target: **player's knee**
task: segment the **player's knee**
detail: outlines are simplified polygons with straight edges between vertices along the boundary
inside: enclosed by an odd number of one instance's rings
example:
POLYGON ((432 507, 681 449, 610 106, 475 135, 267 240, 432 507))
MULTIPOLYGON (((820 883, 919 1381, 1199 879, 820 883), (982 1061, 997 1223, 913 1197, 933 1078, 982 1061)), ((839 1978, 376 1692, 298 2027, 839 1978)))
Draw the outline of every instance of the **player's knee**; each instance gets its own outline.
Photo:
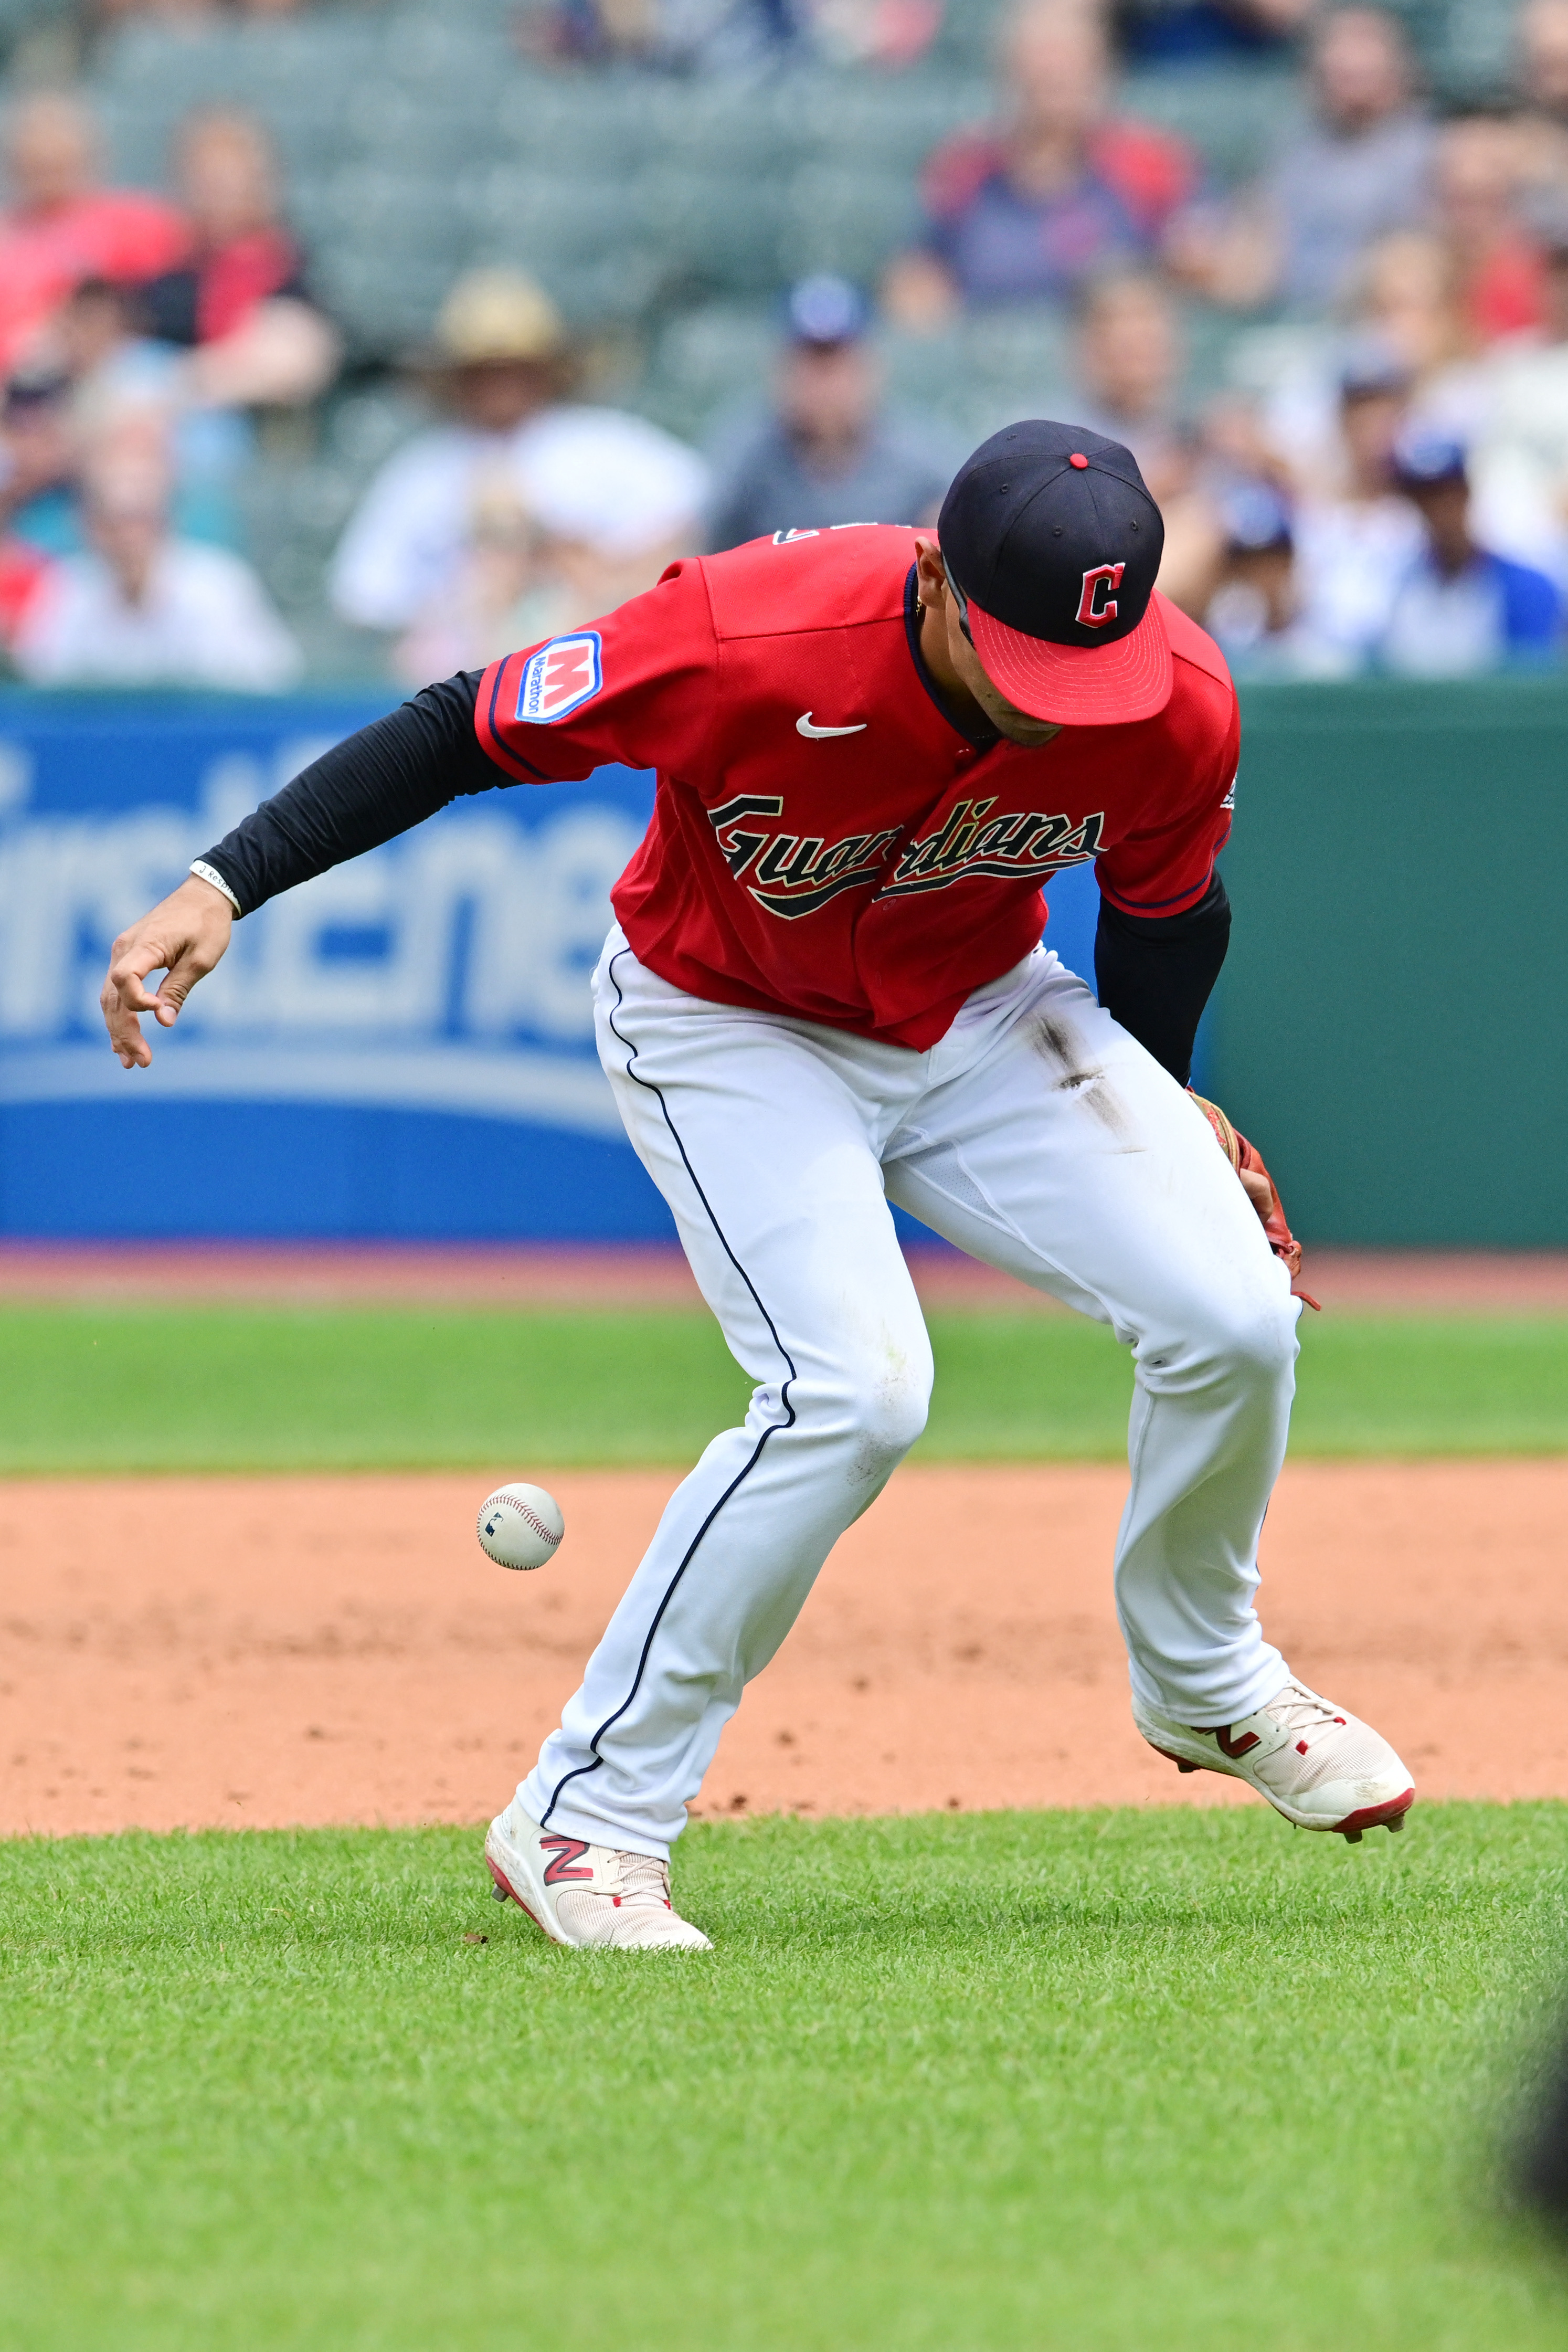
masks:
POLYGON ((1295 1302, 1281 1289, 1278 1298, 1218 1287, 1205 1287, 1163 1331, 1151 1332, 1138 1350, 1139 1378, 1151 1390, 1174 1391, 1288 1390, 1297 1352, 1295 1302))
POLYGON ((1298 1350, 1296 1329, 1297 1309, 1294 1300, 1283 1292, 1278 1299, 1239 1298, 1222 1302, 1212 1318, 1208 1339, 1216 1362, 1226 1374, 1249 1387, 1276 1386, 1291 1379, 1298 1350))
POLYGON ((884 1477, 920 1436, 925 1425, 931 1386, 931 1367, 892 1357, 876 1362, 841 1366, 837 1371, 816 1381, 807 1381, 796 1393, 796 1406, 801 1426, 810 1426, 851 1443, 861 1479, 884 1477))
POLYGON ((926 1426, 931 1381, 911 1367, 883 1370, 876 1378, 860 1389, 856 1402, 856 1433, 865 1448, 885 1456, 891 1465, 898 1460, 913 1446, 926 1426))

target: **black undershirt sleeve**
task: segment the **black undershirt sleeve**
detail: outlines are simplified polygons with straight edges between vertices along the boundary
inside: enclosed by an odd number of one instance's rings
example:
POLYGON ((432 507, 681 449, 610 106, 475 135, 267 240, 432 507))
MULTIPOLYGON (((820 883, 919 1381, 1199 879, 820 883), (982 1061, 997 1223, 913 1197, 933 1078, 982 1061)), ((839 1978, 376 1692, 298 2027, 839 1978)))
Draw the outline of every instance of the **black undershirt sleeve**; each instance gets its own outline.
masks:
POLYGON ((1141 918, 1124 913, 1102 898, 1095 945, 1097 992, 1102 1004, 1183 1087, 1188 1083, 1197 1024, 1226 956, 1231 916, 1223 882, 1217 872, 1205 897, 1186 913, 1167 918, 1141 918))
POLYGON ((517 782, 484 754, 473 725, 481 672, 468 671, 425 688, 398 709, 332 748, 246 818, 201 860, 225 880, 245 914, 253 911, 273 897, 413 827, 455 799, 517 782))
MULTIPOLYGON (((424 688, 400 708, 334 747, 245 819, 200 860, 224 878, 246 914, 291 887, 405 832, 455 799, 517 782, 485 754, 475 732, 474 715, 481 673, 470 670, 424 688)), ((1095 950, 1098 992, 1105 1007, 1184 1086, 1187 1080, 1198 1020, 1224 960, 1231 917, 1224 886, 1218 874, 1202 901, 1181 916, 1151 919, 1127 915, 1102 899, 1095 950)))

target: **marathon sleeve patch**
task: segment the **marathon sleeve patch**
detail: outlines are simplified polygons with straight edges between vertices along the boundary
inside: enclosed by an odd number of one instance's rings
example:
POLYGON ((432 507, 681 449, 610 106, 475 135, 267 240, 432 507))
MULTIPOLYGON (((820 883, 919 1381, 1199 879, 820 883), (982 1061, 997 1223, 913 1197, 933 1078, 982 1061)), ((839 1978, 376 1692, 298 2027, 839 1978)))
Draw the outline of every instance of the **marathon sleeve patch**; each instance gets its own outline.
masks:
POLYGON ((586 630, 553 638, 533 654, 524 665, 518 683, 515 717, 517 721, 533 724, 559 724, 600 693, 603 683, 601 640, 598 630, 586 630))

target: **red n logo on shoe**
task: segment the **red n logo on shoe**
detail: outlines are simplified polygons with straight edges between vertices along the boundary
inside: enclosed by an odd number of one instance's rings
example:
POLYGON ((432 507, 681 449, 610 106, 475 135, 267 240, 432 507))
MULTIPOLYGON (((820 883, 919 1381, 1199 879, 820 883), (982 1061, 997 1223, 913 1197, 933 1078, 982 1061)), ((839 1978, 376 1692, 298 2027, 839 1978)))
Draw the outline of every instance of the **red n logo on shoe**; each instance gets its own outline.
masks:
POLYGON ((586 1842, 557 1835, 540 1838, 541 1849, 555 1855, 543 1873, 543 1884, 551 1885, 566 1881, 591 1880, 593 1874, 591 1866, 585 1868, 570 1867, 590 1851, 586 1842))
POLYGON ((1239 1740, 1232 1739, 1230 1727, 1218 1728, 1216 1734, 1217 1743, 1221 1752, 1233 1760, 1239 1759, 1259 1744, 1259 1735, 1248 1733, 1239 1740))

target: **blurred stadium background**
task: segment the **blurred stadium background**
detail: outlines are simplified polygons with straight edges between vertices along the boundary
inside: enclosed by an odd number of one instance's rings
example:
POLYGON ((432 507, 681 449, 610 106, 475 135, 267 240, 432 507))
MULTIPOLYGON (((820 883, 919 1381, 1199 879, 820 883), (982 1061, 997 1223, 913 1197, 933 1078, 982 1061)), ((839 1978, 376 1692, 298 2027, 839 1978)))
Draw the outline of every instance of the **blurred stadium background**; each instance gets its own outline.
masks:
MULTIPOLYGON (((8 2058, 0 2264, 5 2345, 427 2347, 559 2305, 588 2345, 1208 2347, 1267 2324, 1281 2343, 1432 2352, 1562 2346, 1562 2261, 1497 2210, 1502 2112, 1545 2046, 1541 1987, 1563 1973, 1568 1296, 1563 597, 1568 589, 1568 0, 0 0, 0 1345, 8 1770, 0 1863, 0 2016, 8 2058), (701 1987, 568 1972, 488 1901, 469 1829, 524 1764, 675 1475, 741 1403, 741 1380, 672 1246, 670 1223, 619 1130, 592 1050, 587 977, 653 793, 646 774, 486 794, 250 917, 144 1075, 119 1070, 95 1007, 108 944, 246 809, 414 684, 604 610, 680 551, 792 523, 923 519, 966 448, 1010 416, 1061 413, 1130 441, 1168 517, 1166 589, 1218 634, 1242 683, 1246 748, 1226 878, 1238 918, 1200 1076, 1266 1152, 1318 1257, 1291 1462, 1269 1523, 1268 1608, 1301 1669, 1396 1735, 1423 1787, 1413 1832, 1349 1850, 1197 1793, 1124 1728, 1104 1557, 1122 1502, 1129 1364, 1111 1335, 935 1250, 915 1255, 940 1370, 923 1455, 860 1524, 721 1752, 679 1884, 724 1948, 701 1987), (468 1534, 479 1496, 521 1466, 561 1494, 572 1534, 564 1579, 497 1577, 468 1534)), ((1088 970, 1098 895, 1086 868, 1052 886, 1051 940, 1088 970)), ((1538 2201, 1562 2207, 1561 2150, 1542 2137, 1538 2201)))
MULTIPOLYGON (((616 772, 564 795, 499 794, 267 912, 132 1104, 96 1041, 91 1003, 106 940, 243 808, 410 683, 599 611, 742 514, 749 530, 831 518, 836 486, 896 480, 934 510, 945 465, 1019 413, 1083 416, 1131 441, 1172 519, 1169 591, 1217 630, 1244 684, 1249 739, 1228 881, 1240 920, 1204 1045, 1206 1078, 1267 1141, 1309 1235, 1340 1242, 1559 1245, 1568 1241, 1560 1042, 1563 952, 1549 887, 1562 838, 1560 636, 1568 549, 1568 12, 1558 0, 1410 0, 1376 11, 1281 0, 1149 0, 1005 11, 992 0, 446 0, 434 5, 2 1, 11 211, 0 222, 0 620, 16 682, 0 691, 0 1230, 14 1235, 343 1234, 648 1239, 667 1228, 600 1098, 583 992, 612 880, 643 820, 649 782, 616 772), (471 436, 442 561, 378 611, 375 586, 422 526, 392 513, 412 457, 471 436), (120 628, 137 561, 191 566, 155 636, 120 628), (585 436, 507 475, 471 455, 586 413, 585 436), (465 401, 511 369, 517 404, 487 421, 465 401), (767 511, 792 465, 824 512, 767 511), (295 329, 274 352, 240 349, 259 311, 295 329), (1066 39, 1060 120, 1048 121, 1057 39, 1066 39), (224 228, 224 157, 244 183, 224 228)), ((1070 962, 1089 956, 1093 887, 1080 875, 1053 894, 1053 935, 1070 962)))

